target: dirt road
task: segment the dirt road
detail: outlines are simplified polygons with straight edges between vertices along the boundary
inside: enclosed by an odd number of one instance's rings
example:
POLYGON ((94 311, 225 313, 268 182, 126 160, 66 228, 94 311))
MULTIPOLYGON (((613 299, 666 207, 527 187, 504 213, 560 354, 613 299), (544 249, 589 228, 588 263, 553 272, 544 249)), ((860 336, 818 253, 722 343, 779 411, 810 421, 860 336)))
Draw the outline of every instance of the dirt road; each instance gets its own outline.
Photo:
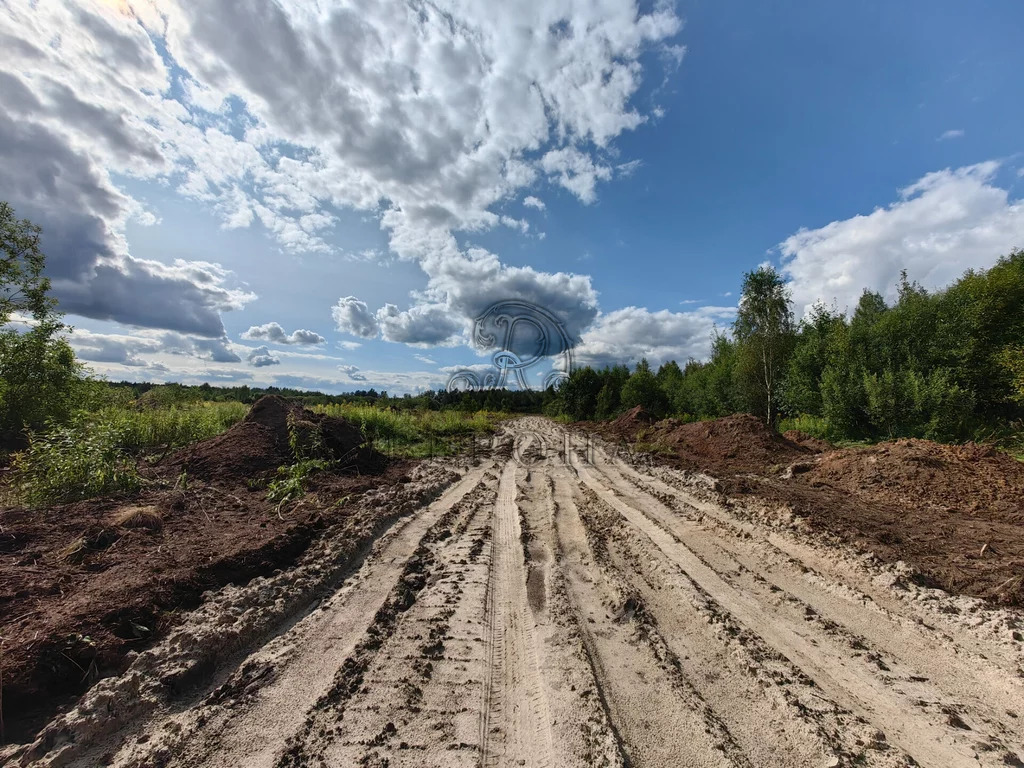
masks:
MULTIPOLYGON (((705 476, 632 464, 542 418, 525 418, 510 425, 500 448, 386 532, 353 573, 342 575, 319 604, 288 617, 281 579, 299 579, 288 572, 256 582, 196 614, 205 627, 230 626, 251 605, 279 602, 280 621, 193 677, 191 685, 153 693, 135 672, 102 684, 12 759, 23 764, 149 766, 664 766, 1024 766, 1024 662, 1018 614, 913 586, 900 572, 811 537, 773 510, 731 504, 705 476)), ((143 660, 150 677, 190 653, 178 634, 143 660)))

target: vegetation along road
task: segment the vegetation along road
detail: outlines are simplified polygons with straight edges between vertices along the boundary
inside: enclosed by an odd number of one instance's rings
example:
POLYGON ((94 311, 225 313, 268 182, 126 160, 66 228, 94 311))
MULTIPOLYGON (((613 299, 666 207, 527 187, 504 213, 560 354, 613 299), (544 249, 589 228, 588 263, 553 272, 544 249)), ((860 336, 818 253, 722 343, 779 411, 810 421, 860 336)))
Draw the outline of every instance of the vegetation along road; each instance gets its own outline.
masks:
POLYGON ((902 582, 899 571, 805 534, 782 518, 725 498, 707 476, 639 463, 541 417, 512 421, 476 463, 450 459, 421 465, 407 486, 447 480, 387 530, 348 573, 334 568, 330 539, 313 548, 295 566, 214 595, 166 640, 139 656, 125 674, 102 681, 10 759, 17 764, 150 766, 707 766, 999 766, 1024 764, 1022 652, 1012 613, 902 582), (235 622, 248 627, 214 666, 195 661, 235 622), (322 600, 311 606, 300 595, 325 574, 334 574, 322 600))

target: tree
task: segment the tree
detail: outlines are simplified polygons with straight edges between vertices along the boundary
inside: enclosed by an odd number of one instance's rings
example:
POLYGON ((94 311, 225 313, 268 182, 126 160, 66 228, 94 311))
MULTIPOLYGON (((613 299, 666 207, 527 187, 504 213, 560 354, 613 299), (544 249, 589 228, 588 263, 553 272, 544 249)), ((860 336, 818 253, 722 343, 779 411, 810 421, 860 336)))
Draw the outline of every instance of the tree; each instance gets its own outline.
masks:
POLYGON ((652 415, 659 418, 664 417, 668 410, 668 399, 658 382, 657 378, 650 368, 649 362, 645 358, 640 361, 636 369, 623 386, 621 396, 622 406, 628 409, 639 406, 652 415))
POLYGON ((783 397, 787 410, 794 414, 805 414, 821 416, 823 407, 821 390, 824 371, 832 356, 835 336, 840 327, 846 325, 843 317, 835 308, 831 309, 822 304, 815 304, 801 322, 794 349, 790 358, 785 378, 783 397))
POLYGON ((49 296, 50 280, 43 276, 45 258, 40 249, 40 229, 27 220, 18 220, 8 203, 0 202, 0 445, 15 446, 25 443, 26 431, 40 430, 49 423, 69 420, 76 407, 76 393, 81 383, 81 368, 70 346, 61 334, 67 330, 56 308, 56 301, 49 296), (25 329, 8 325, 14 319, 25 329))
POLYGON ((734 333, 739 349, 740 356, 737 373, 741 387, 747 395, 753 410, 761 412, 768 426, 774 427, 778 418, 780 394, 780 385, 795 338, 795 327, 790 302, 790 293, 780 276, 769 266, 745 274, 737 317, 734 326, 734 333))
POLYGON ((56 302, 48 296, 51 281, 42 275, 45 259, 39 247, 41 229, 26 219, 17 220, 12 207, 8 203, 0 201, 0 326, 6 325, 16 313, 38 320, 47 319, 53 312, 56 302))

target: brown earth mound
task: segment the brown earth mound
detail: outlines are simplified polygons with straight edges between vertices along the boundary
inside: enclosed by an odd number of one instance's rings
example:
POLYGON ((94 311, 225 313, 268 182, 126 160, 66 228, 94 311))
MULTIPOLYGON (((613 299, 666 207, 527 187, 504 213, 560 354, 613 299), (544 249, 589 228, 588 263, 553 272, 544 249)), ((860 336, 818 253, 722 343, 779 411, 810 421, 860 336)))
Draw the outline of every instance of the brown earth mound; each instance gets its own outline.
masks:
POLYGON ((783 433, 783 437, 791 442, 802 446, 814 453, 820 453, 832 450, 833 446, 828 442, 819 438, 814 437, 800 430, 789 430, 783 433))
POLYGON ((1024 464, 985 445, 949 446, 922 440, 901 440, 869 447, 844 449, 823 453, 790 480, 767 478, 737 489, 784 503, 819 529, 833 533, 888 562, 903 561, 914 567, 926 584, 1006 604, 1024 605, 1024 464))
POLYGON ((771 431, 756 417, 746 414, 739 414, 711 421, 685 423, 677 419, 667 419, 651 425, 631 416, 632 410, 601 430, 623 439, 634 440, 641 434, 643 442, 657 446, 662 454, 672 453, 674 462, 683 468, 700 470, 722 475, 764 471, 770 467, 785 465, 808 457, 813 451, 809 448, 785 438, 771 431))
POLYGON ((153 482, 133 499, 98 499, 44 509, 0 509, 0 626, 3 711, 7 741, 25 741, 62 706, 69 704, 98 679, 123 671, 130 651, 141 651, 176 625, 185 611, 201 604, 203 592, 231 583, 244 584, 253 577, 288 567, 331 526, 345 525, 356 548, 395 513, 393 509, 359 509, 359 495, 373 487, 398 486, 409 479, 410 462, 395 461, 380 475, 315 475, 311 480, 308 495, 283 509, 266 499, 267 489, 206 483, 194 478, 172 490, 176 469, 143 468, 153 482), (333 502, 349 496, 344 506, 333 502))
POLYGON ((615 430, 624 431, 634 431, 640 428, 648 426, 658 420, 638 405, 614 419, 611 423, 611 428, 615 430))
POLYGON ((1024 464, 990 447, 971 443, 957 447, 923 440, 907 440, 837 450, 825 442, 796 431, 775 435, 753 416, 737 415, 713 421, 686 424, 670 419, 646 426, 629 419, 602 425, 587 425, 614 439, 640 443, 663 463, 716 475, 728 496, 753 496, 790 509, 820 531, 833 534, 887 562, 902 561, 912 566, 927 585, 1007 604, 1024 605, 1024 464))
POLYGON ((1004 518, 1008 522, 1024 524, 1024 464, 989 446, 970 443, 961 446, 940 444, 924 440, 905 439, 868 447, 837 450, 825 454, 801 479, 808 484, 822 484, 878 501, 895 502, 908 509, 925 508, 941 511, 954 511, 966 515, 1004 518))
POLYGON ((384 463, 381 455, 364 445, 365 438, 357 427, 342 419, 325 416, 290 403, 277 395, 268 395, 257 401, 243 421, 222 434, 179 451, 169 462, 197 477, 209 480, 245 482, 275 472, 279 466, 294 463, 295 457, 290 442, 289 425, 294 426, 300 447, 311 450, 318 443, 326 457, 338 461, 340 470, 352 470, 363 473, 381 471, 384 463))

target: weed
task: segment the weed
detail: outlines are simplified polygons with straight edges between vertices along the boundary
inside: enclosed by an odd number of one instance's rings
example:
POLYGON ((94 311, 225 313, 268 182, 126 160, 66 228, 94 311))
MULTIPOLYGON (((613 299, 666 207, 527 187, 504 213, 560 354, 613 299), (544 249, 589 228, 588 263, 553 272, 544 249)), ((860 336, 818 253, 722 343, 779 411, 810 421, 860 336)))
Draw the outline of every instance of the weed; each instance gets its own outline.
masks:
POLYGON ((823 418, 810 415, 803 414, 798 416, 789 418, 785 418, 780 421, 778 429, 780 433, 792 430, 798 430, 806 434, 816 438, 825 439, 829 432, 827 421, 823 418))
POLYGON ((31 506, 74 501, 112 493, 129 493, 137 491, 141 486, 141 480, 134 462, 121 447, 121 433, 109 424, 96 426, 79 423, 52 429, 47 434, 33 436, 28 449, 16 455, 12 465, 10 490, 16 500, 31 506))
POLYGON ((408 458, 428 458, 457 454, 464 439, 472 434, 493 433, 499 422, 509 416, 500 412, 480 411, 470 413, 459 411, 434 411, 422 409, 392 410, 370 406, 350 404, 332 404, 314 407, 315 411, 334 417, 339 417, 359 426, 366 438, 379 450, 387 455, 408 458))

